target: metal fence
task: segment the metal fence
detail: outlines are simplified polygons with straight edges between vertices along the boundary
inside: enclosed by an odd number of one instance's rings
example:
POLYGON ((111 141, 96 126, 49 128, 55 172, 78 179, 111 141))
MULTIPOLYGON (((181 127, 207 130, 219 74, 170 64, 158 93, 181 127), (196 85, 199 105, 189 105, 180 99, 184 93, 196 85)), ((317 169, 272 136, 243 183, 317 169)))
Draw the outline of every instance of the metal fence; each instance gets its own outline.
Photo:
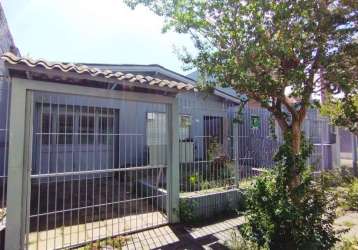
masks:
POLYGON ((220 190, 234 187, 235 183, 235 171, 236 167, 235 150, 235 145, 233 133, 235 107, 234 103, 228 102, 224 102, 219 98, 214 96, 201 93, 194 93, 192 94, 184 94, 179 96, 180 128, 179 156, 180 170, 180 192, 188 196, 207 192, 209 190, 220 190))
MULTIPOLYGON (((29 168, 28 185, 25 189, 25 196, 28 201, 25 209, 25 224, 20 227, 25 229, 25 249, 60 249, 78 246, 99 240, 135 231, 147 229, 168 223, 168 198, 167 171, 169 150, 169 109, 171 104, 158 101, 133 101, 128 99, 96 97, 95 93, 89 96, 78 93, 65 94, 37 91, 32 91, 27 97, 26 126, 29 132, 25 140, 25 151, 30 152, 24 167, 25 174, 29 168)), ((11 199, 17 199, 12 192, 11 199)), ((22 180, 26 184, 26 174, 22 180)), ((23 208, 16 208, 19 212, 23 208)))
POLYGON ((308 115, 303 127, 305 134, 313 145, 313 151, 309 159, 309 164, 314 166, 316 172, 319 172, 331 169, 335 165, 336 149, 337 136, 334 128, 329 124, 329 120, 325 117, 320 116, 317 111, 311 110, 308 115))
POLYGON ((277 135, 279 134, 277 125, 272 118, 269 112, 261 108, 246 107, 243 111, 241 120, 238 124, 238 148, 237 146, 238 154, 238 166, 237 177, 241 180, 245 180, 258 175, 268 169, 272 168, 274 164, 273 157, 277 151, 279 146, 282 142, 281 138, 277 135))
POLYGON ((55 94, 36 93, 34 97, 35 109, 33 125, 33 163, 31 176, 30 213, 26 244, 29 249, 58 249, 90 242, 108 237, 152 227, 167 223, 166 211, 167 195, 165 188, 167 141, 167 105, 113 100, 111 101, 78 96, 63 96, 55 94))
MULTIPOLYGON (((270 113, 266 110, 261 108, 245 107, 242 113, 238 114, 238 105, 232 102, 226 102, 212 96, 196 93, 194 98, 188 95, 179 96, 180 115, 180 193, 185 197, 198 195, 210 192, 214 193, 238 187, 238 185, 245 186, 254 177, 272 168, 275 164, 273 158, 283 140, 280 129, 270 113)), ((315 167, 316 171, 321 171, 329 169, 333 166, 335 136, 333 129, 329 124, 328 119, 320 116, 316 110, 310 110, 302 128, 305 135, 313 145, 313 152, 309 159, 308 163, 315 167)))

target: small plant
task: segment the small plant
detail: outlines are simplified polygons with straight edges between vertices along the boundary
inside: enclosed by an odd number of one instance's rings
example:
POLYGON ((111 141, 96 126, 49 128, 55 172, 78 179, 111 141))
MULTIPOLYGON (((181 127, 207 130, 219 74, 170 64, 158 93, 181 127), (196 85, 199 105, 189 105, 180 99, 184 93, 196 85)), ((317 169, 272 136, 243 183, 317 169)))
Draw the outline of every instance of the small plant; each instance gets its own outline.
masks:
POLYGON ((349 190, 347 196, 347 204, 348 208, 354 210, 358 210, 358 178, 357 178, 353 180, 349 186, 349 190))
POLYGON ((322 172, 320 176, 321 182, 325 187, 330 188, 338 187, 343 186, 349 185, 354 179, 354 177, 351 171, 346 167, 343 166, 340 168, 328 171, 322 172))
POLYGON ((97 241, 89 243, 82 248, 79 249, 88 250, 100 250, 102 246, 103 247, 104 246, 103 242, 102 242, 99 240, 97 240, 97 241))
POLYGON ((238 231, 234 230, 231 232, 230 239, 224 244, 231 250, 260 250, 259 246, 253 242, 246 240, 242 237, 238 231))
POLYGON ((121 250, 128 240, 127 238, 120 236, 116 236, 118 237, 110 238, 107 240, 107 245, 111 246, 116 249, 121 250))
POLYGON ((104 239, 105 240, 99 240, 89 243, 86 245, 78 249, 85 250, 99 250, 103 248, 105 248, 109 246, 113 247, 114 249, 121 250, 125 244, 128 240, 128 239, 122 236, 116 236, 116 237, 104 239))
POLYGON ((196 173, 190 176, 189 177, 189 181, 190 185, 194 187, 198 185, 199 179, 199 175, 200 174, 196 173))
POLYGON ((352 228, 355 224, 350 221, 344 221, 342 224, 347 227, 350 228, 352 228))
POLYGON ((356 237, 352 238, 350 237, 346 237, 342 238, 340 243, 333 249, 337 250, 358 250, 358 238, 356 237))
POLYGON ((194 201, 182 200, 180 200, 179 205, 179 217, 181 222, 186 223, 192 223, 196 222, 198 218, 197 217, 194 212, 197 205, 194 201))
POLYGON ((206 181, 202 181, 198 184, 200 185, 200 189, 203 190, 211 189, 212 188, 216 186, 211 183, 212 182, 206 181))

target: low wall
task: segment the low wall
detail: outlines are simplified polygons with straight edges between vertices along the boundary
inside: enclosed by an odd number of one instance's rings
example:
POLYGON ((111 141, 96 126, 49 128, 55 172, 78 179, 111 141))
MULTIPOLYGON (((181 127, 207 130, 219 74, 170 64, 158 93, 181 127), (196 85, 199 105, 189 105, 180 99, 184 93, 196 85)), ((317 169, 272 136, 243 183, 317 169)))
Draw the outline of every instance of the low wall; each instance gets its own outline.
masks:
POLYGON ((167 192, 165 189, 159 188, 153 185, 149 182, 145 180, 139 180, 137 183, 138 193, 140 193, 144 195, 144 197, 155 196, 157 196, 156 201, 157 202, 155 202, 158 209, 166 213, 167 207, 167 201, 166 203, 167 197, 167 192))
MULTIPOLYGON (((215 216, 221 216, 226 214, 224 213, 228 213, 236 211, 243 207, 244 200, 243 197, 243 191, 239 189, 229 189, 231 190, 226 190, 209 193, 205 193, 191 194, 189 197, 184 194, 180 194, 180 203, 184 203, 188 205, 191 209, 192 216, 199 219, 208 218, 215 216)), ((162 196, 157 198, 159 206, 158 208, 165 212, 166 212, 166 202, 161 199, 166 199, 167 190, 161 189, 157 189, 156 187, 145 181, 142 180, 138 182, 138 186, 143 194, 151 196, 162 196)))
POLYGON ((194 217, 202 219, 203 218, 209 218, 213 216, 224 215, 227 213, 233 212, 241 208, 244 202, 243 198, 243 194, 241 190, 237 189, 232 189, 213 193, 207 193, 190 196, 184 197, 180 197, 180 202, 188 203, 193 209, 192 213, 194 217))

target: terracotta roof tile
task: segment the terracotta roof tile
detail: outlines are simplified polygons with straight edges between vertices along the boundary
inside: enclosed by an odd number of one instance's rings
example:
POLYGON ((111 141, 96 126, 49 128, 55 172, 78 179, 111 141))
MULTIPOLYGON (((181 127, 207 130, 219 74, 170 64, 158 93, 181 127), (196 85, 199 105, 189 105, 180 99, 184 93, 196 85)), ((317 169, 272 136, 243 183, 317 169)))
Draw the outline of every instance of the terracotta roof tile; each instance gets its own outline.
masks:
POLYGON ((36 60, 28 58, 23 57, 19 57, 9 52, 7 52, 0 57, 6 62, 13 65, 20 64, 25 65, 32 68, 41 67, 47 70, 59 70, 63 72, 71 72, 79 74, 88 74, 93 77, 102 77, 104 78, 118 80, 118 81, 127 80, 132 83, 137 83, 145 85, 162 87, 165 88, 173 88, 179 90, 190 90, 197 91, 193 85, 181 82, 171 81, 164 79, 154 78, 150 76, 137 75, 129 74, 131 73, 114 72, 111 70, 106 70, 100 69, 93 67, 89 67, 85 65, 78 65, 71 63, 51 62, 41 59, 36 60))

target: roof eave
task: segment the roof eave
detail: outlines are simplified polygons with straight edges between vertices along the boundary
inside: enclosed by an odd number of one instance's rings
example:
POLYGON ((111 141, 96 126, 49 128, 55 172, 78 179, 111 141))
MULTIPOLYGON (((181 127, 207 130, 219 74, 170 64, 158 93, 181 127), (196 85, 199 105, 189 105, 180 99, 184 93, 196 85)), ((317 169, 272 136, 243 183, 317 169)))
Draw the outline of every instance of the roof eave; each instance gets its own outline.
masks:
POLYGON ((159 91, 162 92, 169 92, 175 94, 186 90, 180 90, 176 88, 163 87, 155 86, 147 84, 143 84, 136 82, 131 82, 127 80, 119 80, 111 78, 100 77, 96 76, 92 76, 86 73, 80 74, 72 72, 64 72, 60 70, 53 70, 55 69, 50 70, 43 68, 35 67, 31 67, 26 65, 20 64, 12 64, 5 61, 6 67, 9 71, 10 76, 12 76, 12 70, 22 71, 26 73, 26 74, 30 73, 34 73, 45 74, 50 78, 54 78, 58 77, 63 78, 69 78, 81 80, 89 80, 98 82, 106 84, 110 84, 114 85, 118 84, 125 87, 132 88, 134 87, 159 91))

